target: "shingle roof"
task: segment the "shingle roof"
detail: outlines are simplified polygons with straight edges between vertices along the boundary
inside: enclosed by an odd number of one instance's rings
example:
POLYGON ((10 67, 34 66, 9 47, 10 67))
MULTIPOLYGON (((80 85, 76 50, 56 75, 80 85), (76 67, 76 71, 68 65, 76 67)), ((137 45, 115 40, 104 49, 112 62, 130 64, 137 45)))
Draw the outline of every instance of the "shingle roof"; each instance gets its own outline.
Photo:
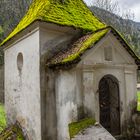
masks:
POLYGON ((10 35, 0 44, 2 45, 5 43, 17 34, 26 28, 35 21, 38 20, 46 22, 53 23, 65 26, 71 26, 76 28, 80 28, 86 31, 93 31, 93 32, 101 28, 104 28, 106 25, 103 23, 93 15, 93 14, 88 8, 82 0, 33 0, 33 1, 27 13, 20 22, 10 35))
POLYGON ((60 52, 51 59, 49 60, 51 61, 48 61, 47 65, 53 66, 54 65, 59 65, 59 64, 61 65, 71 62, 71 63, 77 61, 84 52, 92 47, 104 36, 108 33, 109 29, 108 28, 104 28, 106 29, 103 29, 95 33, 91 33, 84 36, 80 38, 79 39, 78 41, 74 42, 74 44, 68 48, 65 52, 60 52))
POLYGON ((74 64, 78 63, 81 59, 81 56, 89 49, 95 46, 95 44, 101 40, 107 33, 112 32, 113 34, 118 40, 122 45, 134 59, 136 63, 139 67, 140 63, 140 61, 139 57, 135 54, 131 47, 130 47, 122 36, 113 28, 109 26, 109 27, 104 28, 99 30, 94 33, 91 33, 84 36, 78 39, 78 41, 74 42, 72 46, 68 48, 65 52, 60 52, 49 60, 47 63, 47 66, 51 67, 62 66, 70 64, 74 64))

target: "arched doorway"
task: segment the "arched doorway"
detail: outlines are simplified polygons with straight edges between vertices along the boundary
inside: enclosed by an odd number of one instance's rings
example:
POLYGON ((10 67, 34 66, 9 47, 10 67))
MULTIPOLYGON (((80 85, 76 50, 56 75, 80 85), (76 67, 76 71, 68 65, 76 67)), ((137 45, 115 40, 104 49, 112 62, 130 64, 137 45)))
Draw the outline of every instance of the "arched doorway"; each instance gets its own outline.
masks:
POLYGON ((100 113, 100 122, 104 128, 105 127, 112 135, 119 135, 120 133, 120 106, 119 89, 119 85, 118 81, 114 76, 110 75, 106 75, 100 80, 99 85, 99 95, 100 113))

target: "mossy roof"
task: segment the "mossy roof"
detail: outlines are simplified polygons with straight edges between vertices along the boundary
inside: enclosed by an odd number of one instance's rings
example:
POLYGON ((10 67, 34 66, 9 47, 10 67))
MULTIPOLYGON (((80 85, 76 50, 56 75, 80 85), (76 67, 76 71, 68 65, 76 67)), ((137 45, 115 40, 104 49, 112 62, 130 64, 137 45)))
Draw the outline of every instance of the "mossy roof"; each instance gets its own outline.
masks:
POLYGON ((76 28, 80 28, 86 31, 93 31, 93 32, 97 30, 105 27, 106 25, 93 15, 93 14, 88 8, 85 3, 81 0, 33 0, 33 1, 27 13, 26 14, 17 26, 13 31, 1 44, 2 45, 4 44, 13 37, 20 32, 26 28, 35 21, 37 20, 46 22, 58 24, 64 26, 71 26, 76 28))
POLYGON ((47 65, 53 66, 54 65, 64 65, 62 64, 77 62, 79 60, 80 60, 81 55, 87 50, 94 46, 100 39, 108 33, 109 29, 108 28, 104 28, 106 29, 103 29, 95 33, 91 33, 84 36, 80 38, 75 42, 74 42, 72 46, 71 46, 64 52, 65 51, 61 52, 60 52, 49 60, 47 65))
POLYGON ((139 57, 135 54, 131 47, 130 47, 122 36, 112 27, 108 26, 108 27, 101 29, 93 33, 88 33, 90 34, 85 35, 77 40, 78 41, 74 42, 72 46, 69 46, 67 50, 60 52, 49 60, 47 64, 47 66, 51 67, 58 66, 63 66, 69 64, 73 64, 77 63, 81 60, 81 56, 89 49, 90 49, 104 37, 107 33, 112 32, 120 42, 122 45, 134 59, 137 65, 140 65, 140 61, 139 57))

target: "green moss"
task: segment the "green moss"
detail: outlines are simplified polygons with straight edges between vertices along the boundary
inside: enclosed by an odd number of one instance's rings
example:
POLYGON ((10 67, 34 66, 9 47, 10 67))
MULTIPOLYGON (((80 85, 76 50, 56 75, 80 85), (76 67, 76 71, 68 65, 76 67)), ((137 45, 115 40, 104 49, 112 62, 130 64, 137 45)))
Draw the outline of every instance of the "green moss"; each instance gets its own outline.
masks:
POLYGON ((2 45, 18 33, 23 30, 27 27, 32 23, 37 20, 53 23, 65 26, 72 26, 76 28, 80 28, 87 31, 95 31, 106 26, 106 25, 99 21, 92 13, 87 7, 82 0, 66 0, 63 2, 60 1, 62 0, 34 0, 30 7, 28 12, 27 13, 20 22, 15 29, 1 44, 2 45))
POLYGON ((140 92, 138 92, 137 95, 137 111, 140 111, 140 92))
POLYGON ((15 139, 16 140, 24 140, 24 135, 23 137, 22 131, 17 124, 14 125, 8 128, 3 131, 2 132, 0 135, 0 140, 5 140, 10 139, 14 137, 15 139))
POLYGON ((5 114, 4 107, 1 103, 0 106, 0 133, 6 126, 6 118, 5 114))
MULTIPOLYGON (((89 48, 92 46, 102 38, 108 31, 108 29, 106 29, 104 30, 91 35, 90 37, 83 42, 81 43, 83 44, 77 44, 81 46, 80 47, 79 51, 74 54, 68 55, 68 57, 62 60, 62 63, 66 63, 67 62, 72 61, 78 57, 82 54, 89 48)), ((78 45, 77 47, 79 47, 78 45)))
POLYGON ((81 131, 84 129, 89 127, 90 126, 91 126, 95 124, 95 120, 91 118, 88 118, 84 119, 78 122, 74 122, 70 124, 69 125, 69 130, 70 138, 72 138, 76 135, 81 131))
POLYGON ((88 49, 92 47, 93 47, 93 45, 99 41, 102 37, 106 35, 106 33, 111 29, 106 28, 104 29, 103 29, 95 33, 90 34, 85 36, 81 38, 76 42, 74 43, 72 48, 66 52, 65 53, 64 55, 59 54, 57 55, 49 61, 48 65, 64 64, 70 62, 72 62, 79 58, 80 58, 81 55, 88 49))

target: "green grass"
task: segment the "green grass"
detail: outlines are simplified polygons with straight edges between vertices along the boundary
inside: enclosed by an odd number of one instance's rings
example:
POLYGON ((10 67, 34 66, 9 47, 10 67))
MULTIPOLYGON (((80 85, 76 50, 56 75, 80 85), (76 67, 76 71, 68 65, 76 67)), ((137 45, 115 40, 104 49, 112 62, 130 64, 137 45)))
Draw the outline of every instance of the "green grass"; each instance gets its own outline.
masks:
POLYGON ((5 112, 4 105, 0 104, 0 131, 1 135, 0 136, 0 140, 5 140, 9 139, 14 135, 16 135, 16 140, 24 140, 24 138, 22 134, 22 130, 19 128, 17 124, 13 125, 8 128, 6 128, 7 126, 6 121, 6 117, 5 112))
POLYGON ((78 122, 74 122, 70 124, 69 125, 69 130, 70 138, 72 138, 76 135, 81 131, 84 129, 89 127, 90 126, 94 125, 96 121, 94 119, 90 118, 85 118, 87 119, 84 119, 78 122))
POLYGON ((140 90, 137 94, 137 111, 140 111, 140 90))
POLYGON ((1 103, 0 106, 0 133, 6 126, 6 118, 5 114, 4 107, 1 103))
POLYGON ((2 132, 0 136, 0 140, 6 140, 10 139, 11 140, 11 137, 12 139, 14 135, 15 139, 13 140, 25 140, 23 136, 22 131, 17 124, 15 124, 7 128, 3 131, 2 132))

